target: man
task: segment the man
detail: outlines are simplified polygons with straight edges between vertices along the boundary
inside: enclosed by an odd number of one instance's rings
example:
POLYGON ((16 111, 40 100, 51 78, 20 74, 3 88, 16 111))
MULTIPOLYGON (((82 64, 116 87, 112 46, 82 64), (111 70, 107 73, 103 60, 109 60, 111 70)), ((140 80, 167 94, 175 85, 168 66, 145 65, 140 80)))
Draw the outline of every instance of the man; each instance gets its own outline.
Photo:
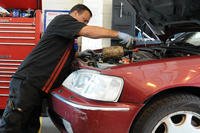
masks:
POLYGON ((90 26, 86 25, 89 21, 92 16, 90 9, 84 5, 78 4, 72 8, 69 15, 60 15, 56 17, 52 21, 47 28, 39 43, 38 44, 20 66, 16 72, 12 77, 10 85, 10 92, 9 99, 0 124, 0 133, 37 133, 40 126, 39 119, 40 114, 41 110, 41 104, 44 97, 48 92, 50 88, 56 87, 60 85, 64 79, 66 75, 70 73, 70 64, 74 56, 74 52, 71 47, 72 47, 74 39, 79 36, 83 36, 91 38, 117 38, 121 39, 124 44, 130 45, 133 37, 125 33, 120 32, 103 28, 103 27, 94 26, 90 26))

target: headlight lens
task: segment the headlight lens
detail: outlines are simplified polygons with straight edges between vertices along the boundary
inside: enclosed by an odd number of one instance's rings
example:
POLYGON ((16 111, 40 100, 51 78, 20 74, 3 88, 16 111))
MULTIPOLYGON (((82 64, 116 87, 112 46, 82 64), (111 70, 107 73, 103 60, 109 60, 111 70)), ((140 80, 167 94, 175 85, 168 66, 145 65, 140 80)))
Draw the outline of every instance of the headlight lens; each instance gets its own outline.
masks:
POLYGON ((63 82, 63 86, 72 91, 84 97, 91 99, 103 101, 109 101, 116 102, 118 99, 120 95, 124 84, 123 79, 117 77, 105 75, 100 74, 98 71, 83 69, 76 71, 69 75, 65 81, 63 82))

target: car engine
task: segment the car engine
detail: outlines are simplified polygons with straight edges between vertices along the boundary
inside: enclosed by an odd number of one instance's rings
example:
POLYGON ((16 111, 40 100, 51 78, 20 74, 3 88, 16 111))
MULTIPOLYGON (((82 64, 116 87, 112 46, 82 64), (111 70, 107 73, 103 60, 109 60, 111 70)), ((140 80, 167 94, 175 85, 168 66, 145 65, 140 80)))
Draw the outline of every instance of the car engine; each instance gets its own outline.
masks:
POLYGON ((128 64, 136 62, 146 61, 151 60, 155 60, 167 58, 178 57, 190 56, 195 55, 199 55, 200 51, 199 47, 192 46, 184 44, 184 45, 171 44, 166 46, 166 43, 165 45, 159 44, 161 45, 147 46, 143 47, 139 47, 132 49, 124 49, 123 47, 119 46, 113 46, 94 51, 92 52, 95 53, 90 56, 78 57, 79 62, 85 65, 92 66, 98 68, 103 69, 123 64, 128 64))

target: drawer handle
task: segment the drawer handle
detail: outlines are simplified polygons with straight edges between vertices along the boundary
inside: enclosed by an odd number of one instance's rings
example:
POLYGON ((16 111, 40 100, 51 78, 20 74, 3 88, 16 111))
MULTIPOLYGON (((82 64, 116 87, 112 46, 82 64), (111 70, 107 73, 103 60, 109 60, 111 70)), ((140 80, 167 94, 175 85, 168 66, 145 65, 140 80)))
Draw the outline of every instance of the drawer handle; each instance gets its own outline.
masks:
POLYGON ((9 55, 0 55, 0 59, 8 59, 12 57, 9 55))

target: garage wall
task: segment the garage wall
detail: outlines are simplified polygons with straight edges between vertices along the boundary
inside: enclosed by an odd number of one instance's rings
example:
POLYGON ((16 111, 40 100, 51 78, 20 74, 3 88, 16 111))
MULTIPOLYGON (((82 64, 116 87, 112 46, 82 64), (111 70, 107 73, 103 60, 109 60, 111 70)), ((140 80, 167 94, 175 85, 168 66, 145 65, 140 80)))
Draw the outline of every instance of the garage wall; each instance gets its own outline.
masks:
MULTIPOLYGON (((105 27, 111 29, 112 23, 112 1, 114 0, 104 0, 103 9, 104 13, 103 11, 103 27, 105 27)), ((107 47, 111 45, 111 39, 103 39, 102 45, 103 47, 107 47)))
MULTIPOLYGON (((112 0, 83 0, 83 4, 87 5, 91 10, 93 12, 93 16, 90 21, 89 25, 93 25, 100 26, 111 29, 112 10, 112 0)), ((91 49, 99 49, 103 47, 107 47, 110 46, 110 39, 91 39, 83 37, 82 42, 82 49, 80 50, 91 49)))
POLYGON ((48 9, 59 10, 68 10, 70 9, 75 5, 79 3, 81 3, 84 1, 82 0, 42 0, 43 11, 44 10, 48 9))

